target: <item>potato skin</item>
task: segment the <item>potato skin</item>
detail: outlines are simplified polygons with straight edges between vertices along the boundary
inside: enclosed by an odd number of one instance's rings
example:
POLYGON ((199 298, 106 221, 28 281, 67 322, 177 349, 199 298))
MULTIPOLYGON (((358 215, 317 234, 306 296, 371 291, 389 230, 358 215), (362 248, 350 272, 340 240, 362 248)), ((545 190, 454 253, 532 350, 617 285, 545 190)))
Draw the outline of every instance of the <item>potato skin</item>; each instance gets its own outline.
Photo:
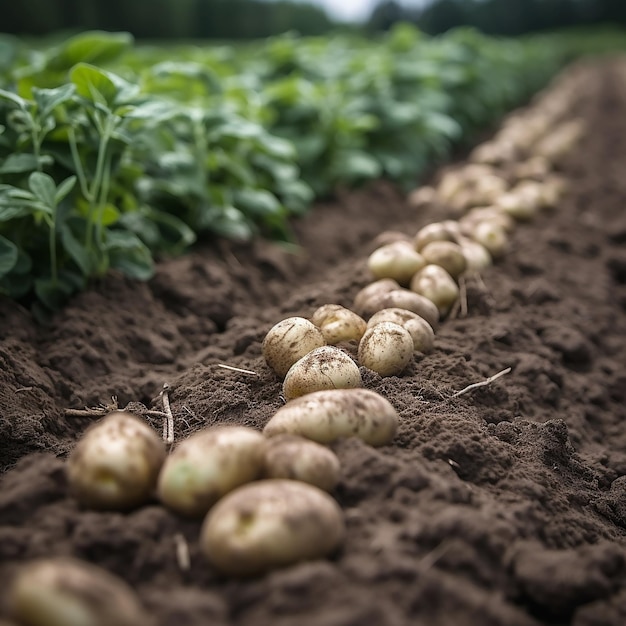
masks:
POLYGON ((456 279, 466 270, 467 264, 461 248, 457 243, 446 241, 433 241, 425 246, 422 250, 422 254, 427 264, 434 264, 443 267, 452 277, 456 279))
POLYGON ((423 257, 415 250, 410 242, 406 241, 396 241, 382 246, 370 254, 367 262, 368 268, 375 279, 380 279, 389 278, 395 280, 401 285, 407 285, 414 273, 427 264, 423 257))
POLYGON ((379 446, 389 444, 397 432, 399 420, 398 414, 389 401, 373 391, 365 389, 345 389, 315 392, 294 400, 278 410, 265 426, 263 434, 269 438, 286 432, 301 436, 323 444, 330 443, 340 438, 355 436, 372 446, 379 446))
POLYGON ((181 443, 166 460, 158 479, 158 497, 170 509, 185 516, 196 517, 204 515, 220 498, 233 489, 260 476, 263 470, 264 450, 265 440, 261 433, 251 428, 240 426, 216 426, 195 433, 181 443))
POLYGON ((270 479, 256 482, 239 488, 222 499, 208 514, 202 527, 200 539, 201 550, 214 567, 224 575, 239 577, 257 576, 271 570, 303 561, 323 558, 337 549, 345 537, 345 528, 342 511, 333 498, 318 488, 301 482, 281 479, 270 479))
POLYGON ((283 434, 267 440, 265 450, 264 477, 276 479, 280 478, 301 481, 315 486, 325 491, 332 491, 340 479, 340 463, 336 455, 328 448, 313 441, 295 435, 283 434))
POLYGON ((412 335, 414 350, 427 353, 433 350, 435 336, 432 326, 423 318, 409 310, 397 308, 388 308, 377 312, 372 316, 368 322, 368 329, 382 322, 392 322, 398 324, 407 330, 412 335))
POLYGON ((356 295, 354 299, 353 307, 356 312, 362 315, 364 310, 367 309, 367 302, 373 297, 401 288, 398 282, 392 279, 384 278, 371 283, 362 288, 356 295))
POLYGON ((122 580, 95 565, 72 558, 49 558, 30 562, 19 569, 12 583, 7 597, 11 615, 20 624, 31 626, 134 626, 141 625, 151 626, 155 623, 140 604, 132 589, 122 580))
POLYGON ((358 351, 358 360, 361 365, 376 372, 383 377, 397 375, 403 371, 410 361, 414 351, 414 343, 411 334, 402 326, 393 322, 386 321, 375 325, 367 330, 359 344, 358 351))
POLYGON ((309 320, 320 329, 327 344, 334 345, 343 341, 349 341, 354 340, 359 341, 366 329, 367 323, 358 315, 349 309, 337 304, 327 304, 317 308, 309 320))
POLYGON ((283 395, 287 401, 315 391, 330 389, 338 389, 353 388, 362 386, 362 380, 358 367, 346 352, 334 346, 324 346, 310 352, 295 363, 286 374, 283 386, 283 395))
POLYGON ((367 300, 363 308, 363 315, 368 318, 380 310, 387 308, 400 308, 412 311, 424 319, 434 328, 438 323, 440 314, 438 308, 426 297, 408 289, 397 289, 395 290, 373 296, 367 300))
POLYGON ((159 471, 166 457, 165 445, 159 436, 145 421, 126 411, 114 411, 86 431, 68 457, 66 471, 70 493, 85 507, 104 510, 125 510, 141 505, 152 497, 159 471))
POLYGON ((287 318, 279 322, 269 330, 262 343, 262 353, 269 367, 283 379, 290 367, 298 360, 314 349, 324 346, 326 342, 322 333, 313 323, 304 318, 295 316, 287 318))
POLYGON ((411 282, 411 289, 417 293, 431 300, 437 307, 441 316, 445 315, 459 296, 459 289, 456 283, 450 274, 443 268, 438 265, 430 264, 415 274, 411 282))

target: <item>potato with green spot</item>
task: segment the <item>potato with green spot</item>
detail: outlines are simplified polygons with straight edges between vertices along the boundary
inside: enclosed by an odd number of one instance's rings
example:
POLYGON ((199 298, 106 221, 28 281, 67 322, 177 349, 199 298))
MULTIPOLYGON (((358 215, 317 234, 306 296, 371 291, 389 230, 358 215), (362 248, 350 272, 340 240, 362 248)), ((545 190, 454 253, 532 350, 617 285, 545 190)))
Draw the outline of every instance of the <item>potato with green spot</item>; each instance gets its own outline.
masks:
POLYGON ((204 515, 220 498, 240 485, 254 480, 261 476, 263 469, 265 449, 265 440, 261 433, 254 429, 242 426, 215 426, 195 433, 178 445, 166 460, 158 479, 158 497, 164 505, 174 511, 185 516, 196 517, 204 515))

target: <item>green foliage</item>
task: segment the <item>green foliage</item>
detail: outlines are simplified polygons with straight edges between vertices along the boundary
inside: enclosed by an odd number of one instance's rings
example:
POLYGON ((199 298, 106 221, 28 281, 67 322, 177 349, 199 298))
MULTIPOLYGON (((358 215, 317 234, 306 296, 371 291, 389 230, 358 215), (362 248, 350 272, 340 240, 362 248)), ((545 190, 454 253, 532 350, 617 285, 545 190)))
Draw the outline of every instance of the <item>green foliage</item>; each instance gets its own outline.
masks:
POLYGON ((130 35, 95 31, 79 35, 51 48, 32 50, 9 38, 0 40, 0 293, 31 302, 41 314, 57 309, 74 293, 113 268, 141 281, 151 277, 155 256, 181 253, 205 234, 245 239, 259 234, 289 240, 289 217, 304 212, 316 196, 329 195, 338 185, 353 185, 384 176, 409 186, 435 160, 445 158, 453 145, 525 98, 544 83, 579 45, 566 36, 520 41, 491 40, 471 30, 457 30, 442 38, 430 39, 409 25, 400 25, 380 42, 345 36, 307 40, 288 35, 240 48, 184 46, 172 48, 133 47, 130 35))

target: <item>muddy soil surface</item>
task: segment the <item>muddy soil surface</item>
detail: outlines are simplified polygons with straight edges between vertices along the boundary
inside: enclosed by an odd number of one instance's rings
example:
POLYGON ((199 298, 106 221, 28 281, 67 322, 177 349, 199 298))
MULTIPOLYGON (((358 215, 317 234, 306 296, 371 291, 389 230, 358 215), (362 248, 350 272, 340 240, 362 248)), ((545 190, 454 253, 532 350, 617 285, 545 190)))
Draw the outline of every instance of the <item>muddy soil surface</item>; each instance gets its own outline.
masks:
POLYGON ((0 301, 0 462, 4 470, 0 491, 0 587, 4 589, 15 565, 33 557, 70 554, 103 566, 131 583, 161 626, 321 626, 453 626, 622 625, 626 623, 626 95, 614 62, 592 65, 585 90, 573 105, 569 115, 583 117, 589 129, 578 150, 561 165, 570 188, 558 208, 515 230, 509 254, 467 285, 468 316, 444 321, 438 329, 434 353, 416 357, 401 377, 382 378, 362 369, 366 386, 391 400, 403 422, 393 445, 374 449, 354 439, 334 444, 344 474, 335 494, 345 513, 348 532, 344 547, 331 559, 302 564, 249 581, 226 580, 212 571, 198 550, 199 522, 183 520, 155 503, 127 514, 82 511, 67 493, 62 459, 92 419, 65 416, 67 408, 134 402, 159 409, 159 391, 167 381, 179 439, 202 425, 232 423, 262 427, 281 404, 280 383, 261 359, 260 344, 267 329, 287 315, 310 315, 317 305, 332 302, 349 306, 356 291, 370 280, 364 264, 375 236, 387 228, 413 233, 421 226, 444 217, 433 209, 415 212, 396 189, 382 183, 338 196, 295 226, 302 246, 298 251, 267 243, 208 245, 185 258, 162 262, 153 281, 141 285, 113 275, 73 301, 47 328, 38 327, 27 312, 9 301, 0 301), (452 399, 453 393, 511 366, 512 371, 491 384, 452 399), (192 567, 183 572, 176 558, 176 535, 187 539, 192 567), (256 376, 225 370, 218 363, 253 370, 256 376))

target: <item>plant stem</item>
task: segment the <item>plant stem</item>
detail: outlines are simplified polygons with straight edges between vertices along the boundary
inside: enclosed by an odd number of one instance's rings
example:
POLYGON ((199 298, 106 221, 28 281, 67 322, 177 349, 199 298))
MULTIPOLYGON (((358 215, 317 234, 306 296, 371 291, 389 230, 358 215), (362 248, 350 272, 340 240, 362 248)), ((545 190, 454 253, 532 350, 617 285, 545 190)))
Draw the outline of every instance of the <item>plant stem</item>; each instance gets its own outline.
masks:
POLYGON ((108 145, 110 137, 110 122, 111 118, 109 115, 106 125, 101 134, 96 166, 96 170, 90 193, 90 200, 87 229, 86 238, 86 246, 89 251, 92 247, 95 222, 100 215, 101 210, 97 210, 99 203, 99 194, 102 182, 108 145))
POLYGON ((82 194, 88 202, 92 201, 85 174, 78 152, 76 137, 72 125, 68 129, 68 142, 70 146, 71 153, 82 194))

